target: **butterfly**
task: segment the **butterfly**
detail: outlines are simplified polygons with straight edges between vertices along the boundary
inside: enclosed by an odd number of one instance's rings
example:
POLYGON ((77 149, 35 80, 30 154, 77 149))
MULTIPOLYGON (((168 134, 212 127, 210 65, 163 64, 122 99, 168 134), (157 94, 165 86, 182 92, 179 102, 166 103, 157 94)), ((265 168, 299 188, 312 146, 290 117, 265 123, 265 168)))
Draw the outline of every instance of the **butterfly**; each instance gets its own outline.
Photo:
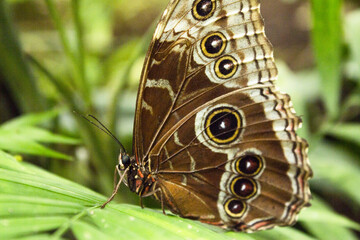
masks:
POLYGON ((298 213, 303 207, 308 206, 311 197, 308 181, 312 174, 307 155, 308 145, 306 141, 298 136, 295 131, 301 126, 301 119, 296 115, 289 95, 280 92, 273 83, 277 78, 278 71, 274 62, 272 45, 264 34, 264 23, 260 11, 260 4, 258 0, 171 0, 158 24, 146 56, 137 97, 134 131, 134 156, 129 155, 122 149, 116 169, 121 177, 111 197, 103 206, 113 199, 120 185, 124 181, 129 188, 141 197, 153 196, 174 213, 184 217, 234 230, 250 232, 274 227, 294 224, 298 213))

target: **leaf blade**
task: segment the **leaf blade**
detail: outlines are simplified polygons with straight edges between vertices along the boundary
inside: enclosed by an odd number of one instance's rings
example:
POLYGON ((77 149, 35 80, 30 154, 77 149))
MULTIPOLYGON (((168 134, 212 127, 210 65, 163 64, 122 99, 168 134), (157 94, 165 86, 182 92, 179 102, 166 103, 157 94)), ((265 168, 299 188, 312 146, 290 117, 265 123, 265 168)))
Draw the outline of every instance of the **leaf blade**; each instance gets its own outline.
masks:
POLYGON ((335 118, 339 111, 339 105, 341 82, 341 68, 342 46, 342 20, 341 16, 342 4, 343 0, 311 0, 313 26, 312 35, 312 42, 318 69, 320 73, 322 81, 322 94, 328 111, 331 118, 335 118))

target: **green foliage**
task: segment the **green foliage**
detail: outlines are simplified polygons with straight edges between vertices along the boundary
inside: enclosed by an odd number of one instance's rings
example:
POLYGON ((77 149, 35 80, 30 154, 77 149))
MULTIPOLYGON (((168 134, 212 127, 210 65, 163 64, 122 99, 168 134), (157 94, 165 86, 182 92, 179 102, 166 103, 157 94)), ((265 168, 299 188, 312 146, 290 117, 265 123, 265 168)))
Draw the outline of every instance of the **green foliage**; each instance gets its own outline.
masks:
MULTIPOLYGON (((82 186, 24 162, 19 162, 5 151, 15 154, 25 154, 24 158, 37 162, 39 158, 28 158, 32 155, 69 160, 75 158, 58 145, 67 144, 71 152, 81 150, 77 145, 80 138, 87 150, 88 158, 71 162, 49 161, 47 167, 104 193, 108 194, 112 189, 113 168, 116 162, 119 147, 110 138, 72 112, 83 114, 90 113, 99 117, 130 151, 132 138, 132 127, 137 86, 144 56, 154 28, 148 25, 141 27, 148 30, 144 36, 128 33, 130 29, 139 28, 146 21, 137 16, 145 17, 144 10, 154 20, 160 11, 151 13, 151 5, 159 4, 162 10, 168 0, 134 1, 130 8, 129 1, 82 0, 60 1, 51 0, 37 1, 10 1, 0 0, 0 81, 4 82, 15 102, 15 106, 20 113, 30 113, 0 124, 0 239, 117 239, 121 238, 148 239, 246 239, 253 240, 274 239, 318 239, 323 240, 358 239, 354 232, 360 230, 359 225, 350 219, 355 217, 360 207, 360 193, 356 190, 360 181, 360 160, 359 156, 360 136, 360 35, 358 30, 360 22, 360 10, 354 9, 345 13, 343 6, 348 2, 344 0, 311 0, 312 45, 317 67, 294 72, 284 63, 277 60, 280 88, 290 94, 298 114, 302 116, 304 125, 299 134, 308 140, 310 147, 310 161, 315 174, 310 186, 314 195, 311 207, 302 211, 296 228, 276 228, 272 230, 253 234, 229 232, 194 221, 171 215, 165 216, 160 211, 131 205, 111 203, 103 210, 98 207, 107 199, 102 195, 82 186), (15 13, 17 4, 26 4, 37 11, 34 15, 42 15, 45 9, 48 26, 43 33, 39 30, 21 31, 21 24, 13 22, 19 18, 15 13), (122 29, 125 19, 131 22, 131 28, 122 29), (342 203, 349 207, 351 213, 341 210, 342 203)), ((117 201, 137 203, 138 199, 122 189, 117 201)))
POLYGON ((311 0, 313 21, 313 44, 319 72, 320 72, 322 83, 322 92, 328 112, 331 118, 335 118, 339 109, 341 81, 341 73, 342 37, 342 21, 341 17, 342 5, 343 0, 311 0))
POLYGON ((79 140, 72 138, 56 134, 33 125, 35 125, 50 120, 58 115, 59 111, 55 110, 38 114, 28 114, 11 120, 1 125, 0 126, 0 149, 19 154, 29 154, 69 160, 73 159, 70 156, 60 153, 42 145, 39 143, 77 144, 80 144, 79 140))
MULTIPOLYGON (((0 151, 0 239, 22 239, 26 237, 49 239, 60 239, 67 238, 65 233, 71 231, 77 239, 118 239, 118 238, 151 239, 240 239, 254 240, 259 239, 288 239, 307 240, 314 239, 295 229, 284 228, 276 229, 267 232, 248 235, 239 233, 227 232, 217 228, 212 228, 205 224, 171 215, 163 215, 160 210, 143 209, 133 205, 109 203, 105 209, 100 209, 100 205, 105 201, 105 197, 82 186, 59 177, 26 163, 17 162, 12 156, 0 151), (53 234, 47 234, 50 230, 53 234)), ((336 230, 348 232, 347 228, 360 229, 359 225, 343 217, 322 209, 321 204, 315 201, 320 206, 315 206, 313 210, 309 210, 302 215, 300 221, 310 226, 321 224, 325 221, 329 224, 333 224, 336 230)), ((330 230, 329 235, 335 232, 330 230)))
POLYGON ((25 60, 17 37, 12 23, 10 19, 8 8, 4 0, 0 0, 0 68, 5 76, 5 80, 14 93, 15 99, 24 111, 33 111, 42 110, 43 106, 41 102, 41 97, 35 83, 36 81, 29 67, 29 65, 25 60))

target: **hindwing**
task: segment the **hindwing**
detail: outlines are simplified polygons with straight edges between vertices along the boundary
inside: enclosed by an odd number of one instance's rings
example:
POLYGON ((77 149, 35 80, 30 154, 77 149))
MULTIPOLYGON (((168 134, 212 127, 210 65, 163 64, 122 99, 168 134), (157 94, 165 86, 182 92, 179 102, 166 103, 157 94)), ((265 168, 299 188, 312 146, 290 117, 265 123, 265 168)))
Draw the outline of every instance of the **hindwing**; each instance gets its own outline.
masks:
POLYGON ((277 77, 277 71, 273 58, 272 46, 264 34, 264 25, 258 0, 173 0, 169 4, 158 25, 146 58, 138 94, 134 133, 134 152, 141 165, 147 167, 156 181, 156 188, 161 190, 155 195, 160 199, 174 212, 184 217, 194 218, 209 223, 243 231, 251 231, 270 228, 276 225, 294 224, 297 213, 309 202, 310 195, 308 180, 312 173, 308 162, 306 141, 297 136, 295 132, 302 120, 296 115, 289 96, 278 91, 272 83, 277 77))

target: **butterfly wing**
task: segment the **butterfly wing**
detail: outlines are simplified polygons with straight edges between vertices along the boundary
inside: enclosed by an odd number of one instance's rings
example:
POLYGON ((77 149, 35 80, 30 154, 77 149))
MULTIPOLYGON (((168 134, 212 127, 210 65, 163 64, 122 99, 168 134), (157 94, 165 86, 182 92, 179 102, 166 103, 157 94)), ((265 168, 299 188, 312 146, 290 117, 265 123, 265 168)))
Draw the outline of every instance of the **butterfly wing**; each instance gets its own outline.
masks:
POLYGON ((142 164, 148 166, 157 181, 157 187, 161 190, 161 194, 157 194, 172 211, 184 217, 199 219, 206 222, 238 230, 250 231, 269 228, 275 225, 286 225, 294 223, 298 211, 309 202, 310 194, 307 179, 312 176, 307 157, 307 143, 294 133, 302 121, 295 114, 289 96, 281 93, 272 85, 277 76, 277 70, 273 60, 272 46, 264 35, 264 26, 257 0, 199 0, 189 1, 171 1, 159 23, 147 56, 138 96, 134 135, 136 156, 142 164))

